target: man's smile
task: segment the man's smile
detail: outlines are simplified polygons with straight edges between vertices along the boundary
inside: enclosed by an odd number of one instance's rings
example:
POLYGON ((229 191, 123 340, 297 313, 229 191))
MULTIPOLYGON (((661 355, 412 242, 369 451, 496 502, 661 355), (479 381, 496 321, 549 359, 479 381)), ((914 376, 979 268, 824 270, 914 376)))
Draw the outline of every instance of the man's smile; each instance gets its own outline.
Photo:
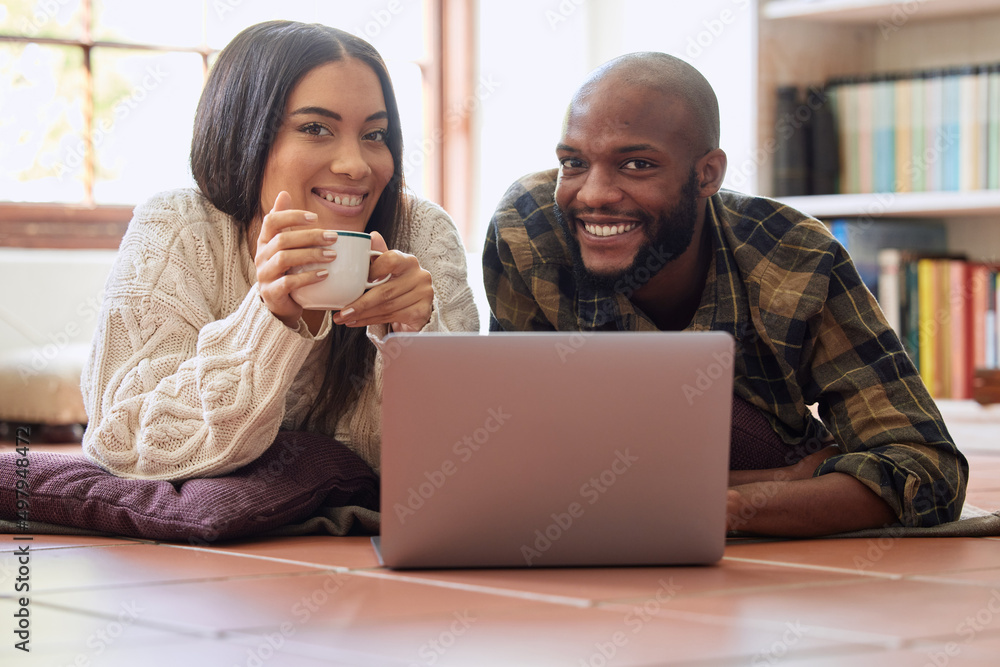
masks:
POLYGON ((583 226, 587 233, 601 237, 617 236, 629 232, 638 227, 638 223, 633 223, 613 225, 605 224, 590 224, 583 222, 583 226))

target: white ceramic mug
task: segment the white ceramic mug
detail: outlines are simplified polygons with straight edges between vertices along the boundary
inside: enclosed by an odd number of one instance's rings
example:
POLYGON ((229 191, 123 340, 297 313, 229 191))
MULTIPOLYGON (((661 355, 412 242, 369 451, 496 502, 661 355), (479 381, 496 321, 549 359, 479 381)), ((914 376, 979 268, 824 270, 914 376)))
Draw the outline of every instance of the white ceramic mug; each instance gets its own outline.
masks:
POLYGON ((337 255, 329 262, 304 265, 296 268, 293 272, 313 271, 325 268, 330 272, 323 280, 296 289, 291 292, 292 298, 305 309, 328 310, 340 310, 358 298, 368 289, 385 282, 390 278, 391 274, 375 281, 367 281, 371 259, 383 253, 371 249, 371 235, 363 232, 345 231, 337 230, 337 241, 328 248, 336 249, 337 255))

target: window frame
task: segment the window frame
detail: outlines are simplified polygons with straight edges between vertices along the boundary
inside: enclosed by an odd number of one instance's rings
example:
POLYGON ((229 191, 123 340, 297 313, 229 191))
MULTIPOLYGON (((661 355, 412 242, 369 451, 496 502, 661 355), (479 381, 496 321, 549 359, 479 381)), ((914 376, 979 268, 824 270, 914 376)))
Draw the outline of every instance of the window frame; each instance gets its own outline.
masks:
MULTIPOLYGON (((453 215, 463 238, 468 239, 472 233, 472 200, 469 189, 472 185, 471 123, 467 119, 459 124, 445 122, 445 111, 457 100, 467 99, 472 87, 476 0, 426 0, 429 53, 420 64, 424 80, 427 109, 424 136, 434 138, 434 150, 429 151, 426 196, 441 205, 453 215)), ((173 47, 156 44, 90 40, 91 0, 83 0, 84 34, 81 40, 0 35, 0 43, 16 42, 79 47, 83 49, 87 97, 84 103, 87 151, 85 173, 85 202, 77 204, 0 202, 0 247, 102 249, 117 249, 133 214, 131 205, 98 205, 93 202, 94 165, 93 134, 93 82, 90 57, 92 48, 126 48, 132 50, 164 51, 201 54, 206 77, 210 57, 219 50, 206 47, 173 47)))

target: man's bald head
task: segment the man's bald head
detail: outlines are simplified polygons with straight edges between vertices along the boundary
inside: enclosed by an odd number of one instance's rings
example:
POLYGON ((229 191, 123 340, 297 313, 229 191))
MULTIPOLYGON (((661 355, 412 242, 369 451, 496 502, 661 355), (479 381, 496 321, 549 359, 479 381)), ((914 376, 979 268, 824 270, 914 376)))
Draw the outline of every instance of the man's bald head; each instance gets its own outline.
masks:
POLYGON ((584 100, 590 93, 634 87, 652 90, 664 96, 679 101, 688 111, 691 124, 689 141, 696 154, 702 154, 719 147, 720 127, 718 101, 710 84, 698 70, 684 61, 668 54, 656 52, 639 52, 621 56, 604 64, 592 72, 574 95, 571 107, 584 100))

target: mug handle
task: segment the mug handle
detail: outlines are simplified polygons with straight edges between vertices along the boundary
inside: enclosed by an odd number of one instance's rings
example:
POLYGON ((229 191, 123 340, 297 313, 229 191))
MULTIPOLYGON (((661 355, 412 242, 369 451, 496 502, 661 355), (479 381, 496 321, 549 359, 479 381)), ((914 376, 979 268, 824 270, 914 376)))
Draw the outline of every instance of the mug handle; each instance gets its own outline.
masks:
MULTIPOLYGON (((382 278, 375 281, 365 281, 365 289, 369 289, 373 287, 385 283, 392 277, 391 273, 382 278)), ((370 250, 370 258, 379 256, 383 253, 380 251, 370 250)))

